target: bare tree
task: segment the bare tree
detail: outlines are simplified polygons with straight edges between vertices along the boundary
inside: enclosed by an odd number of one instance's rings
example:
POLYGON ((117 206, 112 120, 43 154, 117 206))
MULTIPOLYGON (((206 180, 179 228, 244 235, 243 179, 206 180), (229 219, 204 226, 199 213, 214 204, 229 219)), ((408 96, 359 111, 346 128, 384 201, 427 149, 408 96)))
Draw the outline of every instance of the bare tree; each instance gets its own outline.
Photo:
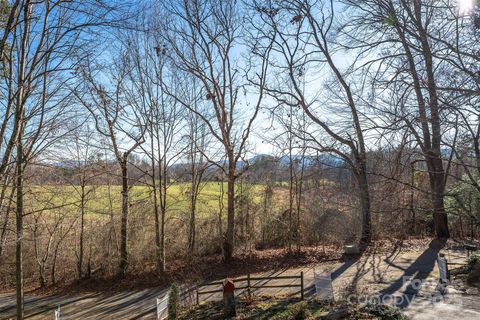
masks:
POLYGON ((78 100, 91 114, 98 133, 109 140, 116 160, 121 172, 121 196, 122 202, 120 240, 120 259, 118 272, 122 277, 126 273, 128 266, 128 251, 127 247, 128 239, 128 218, 130 202, 129 197, 129 192, 131 185, 128 173, 129 158, 138 147, 144 143, 145 139, 146 126, 140 110, 132 104, 127 95, 128 91, 125 87, 127 75, 130 71, 124 51, 119 63, 115 64, 111 70, 94 70, 91 64, 86 63, 81 71, 84 82, 82 91, 77 87, 73 91, 78 100), (106 71, 112 82, 106 87, 100 83, 106 71))
POLYGON ((188 235, 188 250, 191 255, 195 254, 196 246, 196 236, 197 204, 199 195, 205 183, 203 181, 207 170, 210 166, 205 155, 206 155, 209 143, 207 126, 197 114, 197 112, 206 113, 201 111, 202 104, 201 97, 201 87, 197 85, 197 79, 193 78, 190 88, 185 88, 185 92, 190 94, 191 103, 193 111, 188 110, 186 114, 187 128, 185 138, 187 146, 185 152, 189 165, 189 169, 186 175, 190 177, 188 193, 189 197, 189 212, 188 235))
POLYGON ((309 129, 307 123, 305 113, 300 109, 293 106, 292 104, 285 105, 281 102, 279 104, 269 108, 271 115, 274 129, 267 131, 263 138, 275 147, 278 152, 278 158, 286 160, 288 169, 288 209, 283 213, 287 218, 285 222, 287 231, 286 236, 286 243, 290 252, 295 242, 299 251, 301 244, 300 217, 301 217, 304 179, 306 164, 307 140, 305 134, 309 129))
POLYGON ((54 200, 58 200, 57 194, 51 192, 48 198, 39 199, 38 203, 42 203, 45 208, 55 208, 54 210, 48 209, 35 210, 32 214, 33 218, 33 222, 30 226, 32 231, 35 259, 38 266, 39 282, 41 287, 46 286, 46 273, 47 263, 53 251, 52 276, 52 285, 55 278, 54 273, 58 253, 58 249, 62 241, 75 224, 76 219, 72 219, 68 223, 68 211, 66 210, 68 197, 63 197, 63 204, 54 203, 54 200), (49 217, 54 216, 53 223, 49 217), (41 243, 44 238, 48 239, 43 243, 41 243), (66 231, 61 232, 66 227, 66 231))
MULTIPOLYGON (((210 121, 209 116, 193 108, 191 104, 180 97, 173 95, 184 107, 197 114, 208 127, 209 132, 222 147, 224 151, 226 160, 226 168, 221 166, 227 179, 227 228, 223 243, 224 259, 227 262, 231 261, 234 249, 235 227, 235 182, 241 173, 237 166, 238 162, 244 155, 247 142, 263 96, 263 90, 260 89, 254 102, 250 104, 245 99, 241 100, 239 95, 242 90, 246 90, 241 71, 240 57, 235 55, 235 48, 241 44, 240 38, 246 27, 242 22, 240 12, 242 8, 241 4, 235 1, 204 0, 206 1, 185 1, 180 4, 169 0, 165 6, 168 17, 162 17, 165 28, 163 43, 166 49, 166 53, 179 72, 184 72, 196 78, 203 85, 205 100, 209 101, 214 115, 214 121, 210 121)), ((259 62, 254 76, 262 89, 266 77, 267 66, 265 62, 270 54, 268 48, 259 62)))
POLYGON ((1 60, 7 63, 2 65, 6 77, 2 78, 2 102, 6 107, 5 120, 2 124, 1 133, 2 157, 0 165, 1 180, 14 160, 15 165, 16 205, 16 273, 17 295, 17 319, 23 319, 23 229, 25 213, 24 202, 24 172, 27 165, 66 131, 57 125, 62 121, 68 121, 68 116, 64 117, 68 102, 68 97, 60 84, 70 81, 63 71, 72 69, 71 61, 68 60, 77 44, 81 42, 80 35, 89 27, 94 25, 109 9, 99 1, 86 1, 80 4, 62 1, 25 1, 13 1, 10 6, 3 8, 7 14, 6 24, 1 40, 1 60))
POLYGON ((163 273, 166 267, 166 251, 165 244, 167 211, 171 205, 169 188, 171 184, 170 169, 184 149, 180 144, 180 132, 184 123, 184 110, 176 100, 166 94, 162 85, 168 82, 168 86, 173 93, 179 91, 176 79, 165 79, 165 69, 169 68, 165 54, 165 49, 161 47, 161 31, 150 25, 144 16, 139 22, 139 31, 129 31, 124 35, 122 40, 128 48, 127 63, 132 68, 127 76, 128 86, 125 86, 128 93, 127 98, 130 104, 134 106, 139 112, 146 124, 146 132, 150 143, 140 146, 150 161, 150 168, 147 174, 150 181, 146 183, 152 191, 153 203, 153 210, 155 222, 155 235, 157 266, 158 272, 163 273))
POLYGON ((353 1, 343 1, 351 11, 350 19, 344 26, 344 35, 348 48, 361 50, 364 58, 359 62, 374 85, 375 109, 393 119, 390 128, 397 130, 403 126, 407 128, 417 144, 426 164, 430 187, 428 193, 431 198, 436 236, 441 238, 450 236, 444 201, 446 186, 458 136, 456 132, 459 116, 469 109, 464 102, 479 93, 477 76, 471 66, 478 62, 478 57, 470 49, 478 50, 478 41, 475 49, 475 29, 472 22, 462 22, 455 1, 444 0, 439 2, 429 1, 366 1, 361 4, 353 1), (449 148, 449 156, 444 156, 449 148))
POLYGON ((365 132, 368 121, 362 112, 363 104, 361 93, 352 82, 353 74, 350 74, 348 67, 341 67, 337 61, 338 46, 332 39, 335 33, 334 26, 337 22, 332 1, 323 2, 319 1, 287 0, 272 3, 268 1, 255 1, 254 8, 261 23, 256 26, 260 33, 259 40, 274 41, 274 51, 272 55, 280 61, 274 60, 271 71, 275 72, 277 81, 267 83, 265 91, 281 104, 300 108, 319 129, 301 133, 311 149, 316 149, 322 152, 334 154, 342 159, 351 167, 357 182, 362 218, 361 241, 367 243, 371 240, 371 210, 367 163, 367 147, 365 132), (316 77, 318 70, 328 70, 330 77, 326 76, 324 80, 324 91, 310 90, 304 92, 302 83, 319 83, 316 77))
MULTIPOLYGON (((96 188, 94 182, 95 179, 104 173, 97 166, 95 157, 99 154, 99 150, 91 143, 95 140, 95 130, 89 124, 88 117, 81 125, 77 124, 79 127, 70 134, 67 141, 62 141, 62 159, 67 165, 71 166, 75 173, 72 178, 66 176, 65 181, 74 191, 79 198, 78 208, 79 214, 78 247, 75 248, 75 254, 77 258, 77 274, 79 279, 82 279, 84 275, 85 247, 85 231, 88 217, 87 214, 89 204, 92 200, 96 188)), ((87 269, 92 269, 89 265, 87 269)), ((90 263, 90 258, 87 262, 90 263)))

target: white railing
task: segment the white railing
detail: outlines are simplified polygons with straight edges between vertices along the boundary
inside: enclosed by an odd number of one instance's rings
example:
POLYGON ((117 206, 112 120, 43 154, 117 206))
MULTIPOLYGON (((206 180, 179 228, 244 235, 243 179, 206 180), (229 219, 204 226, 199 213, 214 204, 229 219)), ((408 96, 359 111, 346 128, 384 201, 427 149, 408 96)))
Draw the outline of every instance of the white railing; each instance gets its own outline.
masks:
POLYGON ((157 298, 156 300, 157 320, 163 320, 167 318, 168 314, 166 311, 167 311, 168 307, 168 301, 170 292, 169 292, 166 294, 161 298, 157 298))
POLYGON ((56 310, 54 312, 54 319, 57 320, 61 320, 61 312, 60 305, 58 305, 56 310))

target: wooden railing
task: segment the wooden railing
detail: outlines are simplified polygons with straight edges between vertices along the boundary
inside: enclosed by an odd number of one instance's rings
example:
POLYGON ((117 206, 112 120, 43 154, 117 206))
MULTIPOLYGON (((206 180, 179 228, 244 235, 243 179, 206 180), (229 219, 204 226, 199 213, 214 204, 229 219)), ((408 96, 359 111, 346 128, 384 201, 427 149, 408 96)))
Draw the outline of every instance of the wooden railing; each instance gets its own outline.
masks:
MULTIPOLYGON (((300 275, 284 276, 268 276, 262 277, 258 276, 252 277, 249 273, 246 277, 233 279, 235 286, 235 290, 237 293, 242 291, 246 291, 248 297, 250 297, 252 293, 252 289, 275 288, 300 288, 300 294, 302 301, 304 298, 304 281, 303 272, 301 272, 300 275), (278 280, 295 280, 298 279, 300 283, 290 284, 268 284, 268 282, 278 280), (266 283, 261 283, 261 281, 269 281, 266 283), (244 284, 239 286, 238 287, 238 283, 244 284)), ((206 283, 196 286, 196 303, 199 304, 201 295, 214 294, 223 292, 222 286, 224 281, 218 281, 214 282, 206 283), (221 288, 213 290, 203 290, 201 289, 218 285, 221 288)))

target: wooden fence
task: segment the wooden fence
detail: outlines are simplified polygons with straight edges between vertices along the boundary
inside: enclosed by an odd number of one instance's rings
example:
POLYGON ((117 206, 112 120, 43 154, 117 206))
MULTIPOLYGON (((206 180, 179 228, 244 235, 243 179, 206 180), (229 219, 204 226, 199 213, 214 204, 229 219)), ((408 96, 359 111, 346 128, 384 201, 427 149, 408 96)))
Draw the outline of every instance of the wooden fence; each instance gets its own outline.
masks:
MULTIPOLYGON (((300 290, 301 299, 304 300, 304 279, 303 272, 301 272, 300 275, 286 276, 279 276, 253 277, 248 273, 247 277, 239 278, 234 279, 235 289, 236 293, 242 291, 242 293, 246 291, 247 296, 251 296, 252 292, 252 289, 275 288, 299 288, 300 290), (276 280, 299 280, 299 283, 291 284, 268 284, 269 281, 275 281, 276 280), (243 285, 238 286, 238 283, 242 283, 243 285), (262 281, 268 281, 267 283, 262 283, 262 281)), ((222 286, 224 281, 217 281, 198 285, 196 288, 196 303, 199 304, 201 295, 214 294, 223 292, 223 288, 212 290, 201 290, 204 288, 214 286, 222 286)))

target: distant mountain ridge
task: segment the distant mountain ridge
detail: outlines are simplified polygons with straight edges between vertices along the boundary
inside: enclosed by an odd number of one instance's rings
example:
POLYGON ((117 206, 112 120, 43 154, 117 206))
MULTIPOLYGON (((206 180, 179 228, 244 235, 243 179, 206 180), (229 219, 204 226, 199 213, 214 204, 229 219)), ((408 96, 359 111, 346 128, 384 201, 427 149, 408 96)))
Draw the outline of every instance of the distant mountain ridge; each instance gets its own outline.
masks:
MULTIPOLYGON (((345 166, 345 161, 335 156, 328 154, 322 154, 318 156, 305 155, 303 158, 304 165, 309 166, 319 162, 322 166, 331 167, 345 166)), ((288 166, 290 163, 290 157, 286 155, 278 157, 267 154, 257 154, 248 159, 248 162, 250 166, 261 161, 266 161, 270 160, 277 163, 282 166, 288 166)), ((82 160, 73 160, 68 159, 50 163, 51 166, 59 168, 71 169, 91 163, 95 163, 95 160, 88 161, 82 160)), ((299 155, 293 155, 291 159, 299 164, 303 157, 299 155)), ((246 161, 240 160, 236 163, 238 168, 242 168, 246 166, 246 161)), ((188 162, 178 162, 172 166, 181 166, 186 164, 188 162)), ((221 161, 217 161, 217 164, 227 164, 228 160, 223 160, 221 161)), ((116 160, 111 159, 111 163, 116 160)))

